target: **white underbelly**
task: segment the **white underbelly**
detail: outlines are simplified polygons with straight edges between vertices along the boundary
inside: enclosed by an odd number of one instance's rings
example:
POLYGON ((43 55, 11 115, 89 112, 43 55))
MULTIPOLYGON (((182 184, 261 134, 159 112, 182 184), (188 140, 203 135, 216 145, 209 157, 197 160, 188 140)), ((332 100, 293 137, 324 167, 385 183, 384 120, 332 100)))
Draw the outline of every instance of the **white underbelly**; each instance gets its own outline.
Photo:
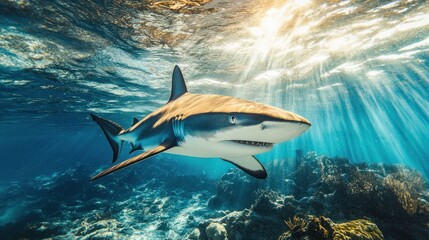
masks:
POLYGON ((166 153, 176 154, 180 155, 196 157, 211 158, 234 157, 254 155, 265 152, 270 150, 272 148, 266 148, 251 146, 244 145, 232 142, 228 142, 224 141, 221 142, 211 141, 208 139, 192 137, 187 137, 184 142, 177 147, 172 148, 166 151, 166 153))

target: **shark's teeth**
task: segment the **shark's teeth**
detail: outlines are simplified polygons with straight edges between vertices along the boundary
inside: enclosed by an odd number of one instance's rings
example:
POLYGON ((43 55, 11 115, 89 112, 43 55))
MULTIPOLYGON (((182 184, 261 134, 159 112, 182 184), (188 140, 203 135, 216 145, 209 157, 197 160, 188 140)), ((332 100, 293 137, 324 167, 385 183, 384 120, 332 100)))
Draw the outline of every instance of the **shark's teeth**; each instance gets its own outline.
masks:
POLYGON ((238 140, 237 140, 231 140, 234 142, 241 144, 254 146, 265 147, 270 147, 274 144, 271 143, 263 142, 252 141, 238 140))

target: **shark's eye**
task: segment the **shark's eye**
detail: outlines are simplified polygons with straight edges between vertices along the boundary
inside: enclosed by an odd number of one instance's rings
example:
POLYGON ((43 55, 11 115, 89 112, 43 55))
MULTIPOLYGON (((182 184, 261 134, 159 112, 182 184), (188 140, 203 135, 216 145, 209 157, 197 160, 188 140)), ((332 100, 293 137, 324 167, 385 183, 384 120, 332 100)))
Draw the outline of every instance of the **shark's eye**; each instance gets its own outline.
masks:
POLYGON ((236 124, 236 120, 237 120, 235 115, 234 114, 230 114, 229 117, 229 122, 234 125, 236 124))

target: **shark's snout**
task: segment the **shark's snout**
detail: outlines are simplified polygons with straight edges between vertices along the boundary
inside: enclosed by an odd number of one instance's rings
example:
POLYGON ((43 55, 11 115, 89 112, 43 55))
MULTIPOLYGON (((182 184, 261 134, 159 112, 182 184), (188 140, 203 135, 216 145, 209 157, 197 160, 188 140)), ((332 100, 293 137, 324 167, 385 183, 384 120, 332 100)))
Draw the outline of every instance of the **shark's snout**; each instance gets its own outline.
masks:
POLYGON ((288 122, 298 124, 304 124, 308 125, 309 128, 311 125, 310 121, 303 117, 295 113, 291 112, 276 108, 272 107, 274 108, 271 109, 272 113, 268 113, 267 116, 270 116, 277 121, 282 122, 288 122))
POLYGON ((303 117, 297 114, 295 114, 297 119, 299 120, 295 122, 299 123, 297 124, 304 124, 308 126, 308 128, 312 126, 310 125, 312 125, 310 121, 303 117))
POLYGON ((295 119, 292 120, 288 119, 283 119, 269 120, 265 121, 260 124, 260 128, 261 130, 259 134, 259 139, 269 142, 274 143, 278 143, 286 141, 294 138, 300 135, 306 131, 311 127, 311 123, 306 119, 302 117, 298 118, 299 115, 296 115, 295 119))

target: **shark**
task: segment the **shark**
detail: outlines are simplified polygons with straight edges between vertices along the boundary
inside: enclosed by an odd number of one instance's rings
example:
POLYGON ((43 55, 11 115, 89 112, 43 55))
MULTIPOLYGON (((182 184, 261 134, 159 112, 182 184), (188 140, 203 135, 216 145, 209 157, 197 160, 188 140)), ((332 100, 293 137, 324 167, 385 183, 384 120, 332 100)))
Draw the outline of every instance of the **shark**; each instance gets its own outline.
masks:
POLYGON ((128 142, 132 145, 130 153, 139 150, 144 152, 121 162, 93 176, 90 180, 95 180, 129 166, 147 159, 161 153, 166 153, 203 158, 219 158, 232 164, 255 178, 262 179, 267 178, 267 173, 264 167, 257 159, 255 155, 270 151, 275 144, 281 143, 301 135, 311 127, 311 123, 300 115, 275 107, 230 96, 207 94, 195 94, 189 93, 180 68, 176 65, 173 69, 171 95, 167 103, 140 120, 135 118, 132 126, 128 129, 124 129, 118 124, 90 113, 91 118, 100 126, 113 151, 113 164, 118 159, 118 155, 124 142, 128 142))

